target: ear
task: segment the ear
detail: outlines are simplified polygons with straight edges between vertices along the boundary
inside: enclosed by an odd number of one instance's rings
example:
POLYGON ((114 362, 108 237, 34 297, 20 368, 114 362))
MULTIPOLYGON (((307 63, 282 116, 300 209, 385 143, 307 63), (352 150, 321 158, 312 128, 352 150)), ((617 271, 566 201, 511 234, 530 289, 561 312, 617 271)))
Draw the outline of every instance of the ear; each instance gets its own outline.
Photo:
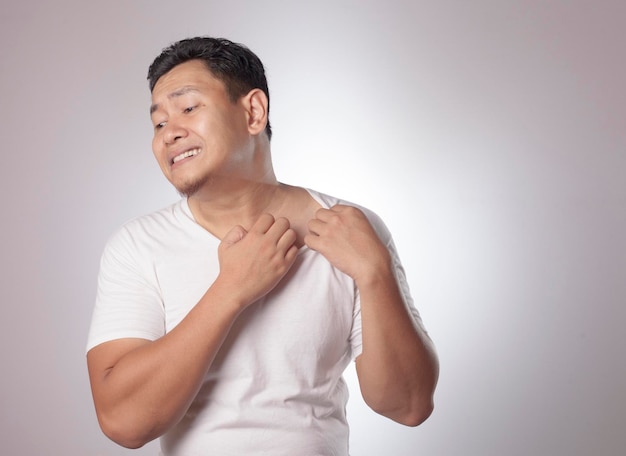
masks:
POLYGON ((257 88, 252 90, 246 95, 243 98, 244 105, 246 109, 248 126, 248 130, 251 135, 258 135, 264 131, 268 121, 268 99, 264 92, 260 89, 257 88))

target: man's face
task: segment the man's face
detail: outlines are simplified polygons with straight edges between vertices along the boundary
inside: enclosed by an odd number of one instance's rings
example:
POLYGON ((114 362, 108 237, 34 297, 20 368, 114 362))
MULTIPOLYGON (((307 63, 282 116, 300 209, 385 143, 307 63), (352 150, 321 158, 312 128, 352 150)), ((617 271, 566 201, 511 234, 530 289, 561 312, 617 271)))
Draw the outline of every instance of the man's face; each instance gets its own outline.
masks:
POLYGON ((200 190, 208 183, 216 179, 227 178, 238 169, 244 156, 250 152, 249 147, 246 114, 241 103, 233 103, 229 98, 223 83, 214 77, 200 60, 192 60, 176 66, 157 81, 152 93, 151 117, 154 128, 152 146, 154 154, 164 175, 181 194, 189 196, 200 190))

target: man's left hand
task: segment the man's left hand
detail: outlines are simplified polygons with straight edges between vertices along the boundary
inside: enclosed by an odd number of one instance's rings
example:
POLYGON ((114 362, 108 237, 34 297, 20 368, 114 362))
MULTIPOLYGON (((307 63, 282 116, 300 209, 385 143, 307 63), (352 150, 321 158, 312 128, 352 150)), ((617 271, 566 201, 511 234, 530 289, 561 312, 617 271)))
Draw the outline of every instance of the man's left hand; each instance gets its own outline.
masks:
POLYGON ((356 282, 369 280, 381 265, 388 266, 390 260, 388 251, 377 235, 364 213, 356 207, 343 205, 336 205, 329 209, 318 209, 315 217, 308 222, 309 233, 303 238, 308 247, 319 252, 326 257, 331 264, 352 278, 356 282))

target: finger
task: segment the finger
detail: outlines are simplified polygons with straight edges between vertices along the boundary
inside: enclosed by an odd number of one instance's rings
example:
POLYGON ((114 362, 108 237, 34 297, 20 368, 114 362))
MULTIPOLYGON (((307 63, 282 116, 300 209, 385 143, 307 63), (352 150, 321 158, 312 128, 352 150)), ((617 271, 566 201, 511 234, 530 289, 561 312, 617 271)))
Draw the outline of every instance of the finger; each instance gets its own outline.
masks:
POLYGON ((324 222, 319 219, 312 219, 308 222, 307 226, 310 232, 316 235, 321 235, 326 225, 326 222, 324 222))
POLYGON ((273 215, 266 213, 260 216, 255 223, 251 229, 252 230, 259 233, 264 234, 271 228, 275 221, 273 215))
POLYGON ((316 219, 326 223, 335 223, 340 220, 345 212, 351 210, 351 206, 340 205, 336 205, 328 209, 323 208, 317 210, 316 215, 316 219))
POLYGON ((235 244, 243 239, 247 233, 245 229, 241 225, 237 225, 230 229, 223 238, 221 242, 224 244, 229 245, 235 244))
POLYGON ((321 240, 320 237, 314 234, 307 234, 304 238, 304 242, 306 246, 312 250, 317 251, 319 251, 320 247, 321 240))
POLYGON ((279 239, 277 243, 277 249, 282 252, 285 252, 286 256, 289 250, 294 244, 297 238, 296 232, 293 229, 289 228, 282 235, 279 239))
POLYGON ((285 261, 287 261, 290 265, 294 262, 298 252, 298 249, 296 245, 292 245, 287 252, 285 256, 285 261))
POLYGON ((322 221, 326 221, 335 213, 331 209, 321 208, 317 210, 315 214, 315 218, 322 221))
POLYGON ((278 217, 274 222, 272 226, 267 230, 268 234, 274 234, 279 237, 286 231, 290 228, 290 223, 288 219, 283 217, 278 217))

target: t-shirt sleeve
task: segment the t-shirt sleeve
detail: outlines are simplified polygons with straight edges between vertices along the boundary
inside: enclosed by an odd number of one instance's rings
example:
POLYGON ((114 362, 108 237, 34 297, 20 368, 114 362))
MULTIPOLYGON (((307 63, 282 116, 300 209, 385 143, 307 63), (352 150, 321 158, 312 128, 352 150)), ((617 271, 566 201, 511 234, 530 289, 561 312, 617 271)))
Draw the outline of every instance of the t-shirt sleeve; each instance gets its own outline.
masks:
MULTIPOLYGON (((374 213, 361 207, 380 238, 386 245, 391 255, 395 276, 405 305, 416 326, 425 331, 420 315, 414 304, 410 291, 408 282, 396 248, 391 235, 388 229, 382 220, 374 213)), ((353 325, 350 338, 350 342, 352 350, 352 358, 355 359, 362 353, 362 334, 361 319, 360 296, 358 288, 355 292, 355 300, 353 316, 353 325)))
POLYGON ((139 246, 127 229, 123 228, 107 242, 101 259, 96 298, 87 344, 87 351, 103 342, 123 338, 138 338, 155 340, 165 334, 165 324, 164 309, 156 278, 154 276, 154 269, 149 266, 149 257, 138 254, 139 246))

